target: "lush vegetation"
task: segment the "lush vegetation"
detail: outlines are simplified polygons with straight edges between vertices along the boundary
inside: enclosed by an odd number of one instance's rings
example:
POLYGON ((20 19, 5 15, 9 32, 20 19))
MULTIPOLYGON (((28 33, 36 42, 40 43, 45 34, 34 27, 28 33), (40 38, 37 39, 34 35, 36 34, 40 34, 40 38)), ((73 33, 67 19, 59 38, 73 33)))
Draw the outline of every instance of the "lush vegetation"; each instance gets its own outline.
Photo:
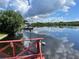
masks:
POLYGON ((75 21, 73 22, 53 22, 41 23, 42 22, 32 23, 33 28, 34 27, 40 27, 49 26, 47 27, 56 26, 79 26, 79 21, 75 21))
MULTIPOLYGON (((20 36, 16 36, 15 33, 21 30, 24 26, 24 20, 22 16, 18 13, 14 11, 10 10, 6 10, 4 11, 0 11, 0 40, 14 40, 15 39, 16 40, 22 38, 22 37, 19 33, 18 35, 20 36), (7 34, 4 34, 5 33, 7 34)), ((5 51, 7 54, 12 55, 13 51, 12 53, 12 47, 8 47, 5 51)), ((9 45, 9 43, 0 43, 0 48, 2 48, 7 45, 9 45)), ((17 53, 23 48, 18 47, 16 49, 16 53, 17 53)), ((15 43, 18 44, 22 45, 22 43, 20 41, 19 43, 15 43)))
POLYGON ((2 32, 10 34, 14 33, 20 30, 21 30, 22 27, 24 23, 23 21, 23 17, 18 13, 11 10, 6 10, 8 11, 0 11, 0 32, 2 32))
POLYGON ((8 34, 8 37, 6 39, 15 39, 14 36, 15 38, 15 33, 19 31, 23 28, 24 24, 24 20, 20 13, 15 12, 15 11, 10 10, 6 10, 4 11, 0 11, 0 33, 4 33, 8 34), (13 38, 11 38, 11 37, 12 37, 13 38))

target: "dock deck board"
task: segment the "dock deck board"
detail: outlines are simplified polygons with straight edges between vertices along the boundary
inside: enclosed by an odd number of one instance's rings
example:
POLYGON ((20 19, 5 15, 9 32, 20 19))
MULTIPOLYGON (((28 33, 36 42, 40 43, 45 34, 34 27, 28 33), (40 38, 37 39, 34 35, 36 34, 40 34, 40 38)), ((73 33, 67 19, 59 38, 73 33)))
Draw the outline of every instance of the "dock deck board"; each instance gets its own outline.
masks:
POLYGON ((7 36, 9 34, 4 34, 0 33, 0 40, 1 40, 7 36))

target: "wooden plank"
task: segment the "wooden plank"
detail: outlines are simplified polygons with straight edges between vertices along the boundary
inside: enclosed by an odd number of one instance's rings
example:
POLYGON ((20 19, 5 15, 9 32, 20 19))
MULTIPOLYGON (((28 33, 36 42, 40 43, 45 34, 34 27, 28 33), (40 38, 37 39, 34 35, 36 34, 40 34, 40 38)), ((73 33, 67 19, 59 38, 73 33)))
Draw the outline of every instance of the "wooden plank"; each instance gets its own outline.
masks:
POLYGON ((0 40, 1 40, 9 35, 7 34, 1 34, 0 32, 0 40))

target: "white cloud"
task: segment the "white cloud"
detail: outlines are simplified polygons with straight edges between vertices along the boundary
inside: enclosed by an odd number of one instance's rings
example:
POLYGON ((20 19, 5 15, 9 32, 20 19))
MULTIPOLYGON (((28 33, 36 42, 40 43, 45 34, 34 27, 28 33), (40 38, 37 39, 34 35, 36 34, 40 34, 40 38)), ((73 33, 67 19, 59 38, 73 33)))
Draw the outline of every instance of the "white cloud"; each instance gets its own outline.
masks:
POLYGON ((60 10, 61 11, 68 12, 68 10, 73 6, 77 4, 74 2, 74 0, 0 0, 0 4, 1 3, 4 5, 0 6, 1 8, 7 6, 5 7, 10 7, 10 9, 15 9, 13 10, 19 11, 23 14, 26 14, 24 15, 28 17, 33 16, 42 15, 42 16, 47 14, 48 16, 49 13, 53 13, 60 10), (29 3, 27 2, 29 1, 29 3), (9 2, 9 6, 8 4, 9 2))
POLYGON ((67 11, 71 8, 67 6, 63 6, 63 7, 62 11, 67 12, 69 12, 67 11))
POLYGON ((37 19, 39 18, 39 16, 35 16, 32 18, 37 19))
POLYGON ((66 2, 66 0, 60 1, 62 0, 59 0, 63 6, 66 2))
POLYGON ((31 6, 27 12, 26 11, 26 16, 33 16, 43 14, 45 14, 57 11, 61 10, 62 11, 67 12, 71 7, 72 6, 77 4, 73 1, 75 0, 31 0, 31 5, 30 3, 31 6))
POLYGON ((9 6, 7 6, 11 9, 15 8, 14 9, 14 10, 19 11, 23 14, 24 14, 26 10, 27 10, 29 6, 28 5, 28 1, 26 0, 12 0, 14 1, 10 0, 9 2, 9 6))
POLYGON ((15 0, 18 2, 16 4, 19 11, 24 13, 28 7, 28 1, 19 0, 15 0))
POLYGON ((28 1, 26 0, 0 0, 1 6, 0 4, 0 8, 2 8, 6 9, 9 8, 7 9, 12 9, 18 11, 20 11, 22 14, 25 13, 26 9, 27 11, 29 6, 28 5, 28 1), (5 8, 4 8, 4 7, 5 7, 5 8))

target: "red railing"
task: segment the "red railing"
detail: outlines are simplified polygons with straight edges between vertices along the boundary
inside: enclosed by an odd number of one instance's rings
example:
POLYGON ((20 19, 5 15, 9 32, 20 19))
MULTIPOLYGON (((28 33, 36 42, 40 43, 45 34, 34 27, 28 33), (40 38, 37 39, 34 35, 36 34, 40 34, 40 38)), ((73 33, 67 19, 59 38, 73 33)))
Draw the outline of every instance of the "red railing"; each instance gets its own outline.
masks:
POLYGON ((4 41, 0 41, 0 58, 7 59, 45 59, 42 52, 41 47, 41 40, 43 40, 43 38, 31 38, 33 39, 29 39, 23 40, 25 39, 15 40, 10 40, 4 41), (25 42, 26 41, 34 41, 32 42, 31 42, 29 46, 28 47, 24 47, 23 42, 25 42), (33 47, 36 51, 32 50, 33 47), (25 54, 26 53, 28 54, 25 54))

